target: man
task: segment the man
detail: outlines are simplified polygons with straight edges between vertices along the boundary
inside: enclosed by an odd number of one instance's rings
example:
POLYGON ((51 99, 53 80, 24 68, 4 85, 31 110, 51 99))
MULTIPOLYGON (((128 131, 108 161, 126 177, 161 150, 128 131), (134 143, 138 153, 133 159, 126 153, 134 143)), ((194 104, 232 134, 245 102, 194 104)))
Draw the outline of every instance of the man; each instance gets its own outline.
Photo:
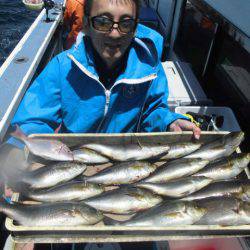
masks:
MULTIPOLYGON (((52 133, 59 128, 59 132, 72 133, 102 133, 171 131, 192 130, 197 139, 200 134, 200 129, 180 115, 170 112, 167 105, 168 89, 166 78, 158 56, 155 55, 155 47, 135 37, 139 10, 139 0, 86 0, 84 12, 84 33, 86 34, 81 43, 55 57, 33 83, 26 93, 11 124, 18 124, 25 134, 38 133, 52 133)), ((24 162, 23 150, 7 145, 1 152, 5 152, 6 166, 11 169, 8 159, 19 158, 19 162, 24 162)), ((15 139, 11 138, 8 143, 23 147, 15 139)))
POLYGON ((66 39, 66 41, 65 48, 68 49, 75 43, 78 33, 82 30, 83 25, 82 20, 83 22, 83 12, 84 0, 67 0, 64 14, 64 18, 63 22, 66 28, 69 29, 69 33, 66 39))
MULTIPOLYGON (((152 55, 153 48, 149 47, 142 40, 135 37, 139 8, 139 0, 122 1, 104 0, 87 0, 85 4, 84 37, 80 44, 60 54, 53 59, 33 83, 25 95, 11 124, 18 124, 26 135, 33 133, 52 133, 59 128, 61 133, 108 133, 131 132, 154 132, 192 130, 197 139, 200 134, 200 129, 180 115, 169 111, 167 104, 168 90, 167 81, 158 56, 152 55)), ((11 137, 9 143, 19 146, 17 141, 11 137)), ((16 147, 12 154, 22 154, 16 147)))

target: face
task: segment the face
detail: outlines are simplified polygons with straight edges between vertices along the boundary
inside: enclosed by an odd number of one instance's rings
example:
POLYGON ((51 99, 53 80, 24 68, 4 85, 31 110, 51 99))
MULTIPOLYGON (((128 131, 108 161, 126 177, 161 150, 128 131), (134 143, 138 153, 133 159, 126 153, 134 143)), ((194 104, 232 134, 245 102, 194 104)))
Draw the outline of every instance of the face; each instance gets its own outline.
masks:
POLYGON ((89 21, 85 28, 85 32, 90 38, 95 49, 100 56, 109 68, 111 68, 118 63, 124 54, 131 43, 134 35, 134 29, 132 32, 126 33, 121 32, 118 28, 118 24, 114 24, 113 29, 110 31, 106 32, 95 29, 91 20, 92 17, 101 17, 108 18, 113 21, 117 22, 134 19, 135 21, 136 13, 136 6, 133 0, 129 1, 119 0, 121 1, 113 0, 94 0, 91 10, 90 15, 89 21))

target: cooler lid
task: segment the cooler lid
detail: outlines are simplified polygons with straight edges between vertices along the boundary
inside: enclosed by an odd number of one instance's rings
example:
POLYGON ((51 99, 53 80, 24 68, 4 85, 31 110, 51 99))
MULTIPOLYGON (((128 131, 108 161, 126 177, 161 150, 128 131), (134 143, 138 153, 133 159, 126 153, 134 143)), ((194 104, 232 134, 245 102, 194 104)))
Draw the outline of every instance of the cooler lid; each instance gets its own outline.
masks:
POLYGON ((169 92, 169 96, 168 101, 169 105, 181 106, 184 105, 205 104, 211 104, 211 100, 208 99, 205 94, 198 82, 198 80, 195 84, 192 80, 192 85, 188 84, 188 81, 183 81, 173 61, 167 61, 162 63, 164 70, 168 80, 169 92))

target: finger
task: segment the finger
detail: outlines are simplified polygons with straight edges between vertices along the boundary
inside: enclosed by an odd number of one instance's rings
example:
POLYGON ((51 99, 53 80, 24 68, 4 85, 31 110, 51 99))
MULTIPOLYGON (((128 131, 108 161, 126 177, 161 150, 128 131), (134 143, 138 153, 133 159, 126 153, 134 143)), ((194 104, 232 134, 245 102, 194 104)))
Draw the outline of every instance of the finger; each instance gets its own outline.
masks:
POLYGON ((177 124, 173 123, 170 127, 170 131, 175 132, 182 132, 182 131, 181 127, 177 124))
POLYGON ((194 138, 198 140, 200 137, 201 131, 199 127, 198 127, 193 123, 189 121, 185 120, 179 120, 179 124, 181 128, 181 129, 186 130, 193 131, 194 138))
POLYGON ((201 133, 201 129, 199 127, 195 126, 194 126, 193 130, 194 138, 198 140, 199 140, 201 133))
POLYGON ((186 129, 191 130, 193 131, 193 135, 196 140, 199 140, 201 132, 200 128, 195 125, 194 123, 190 122, 186 128, 186 129))

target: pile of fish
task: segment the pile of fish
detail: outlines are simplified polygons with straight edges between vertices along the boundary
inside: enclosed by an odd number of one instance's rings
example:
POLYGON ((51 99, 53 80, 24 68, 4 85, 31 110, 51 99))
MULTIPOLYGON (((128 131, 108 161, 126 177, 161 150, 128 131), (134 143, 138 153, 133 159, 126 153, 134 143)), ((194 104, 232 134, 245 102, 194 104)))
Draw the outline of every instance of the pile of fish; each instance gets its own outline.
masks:
POLYGON ((37 204, 12 203, 0 202, 0 212, 4 213, 22 225, 29 226, 62 226, 93 225, 101 221, 108 225, 141 226, 168 226, 197 224, 202 225, 241 225, 250 224, 250 181, 237 178, 250 163, 250 153, 235 153, 236 149, 244 139, 244 134, 240 132, 233 132, 207 144, 199 142, 184 142, 161 145, 150 144, 146 145, 140 143, 123 145, 86 144, 75 150, 71 149, 60 141, 30 138, 17 131, 14 135, 25 143, 27 147, 32 154, 52 162, 35 170, 27 170, 20 175, 20 181, 23 186, 21 196, 28 200, 36 200, 37 204), (112 219, 112 214, 123 215, 128 215, 125 221, 112 219), (98 171, 100 166, 106 166, 92 175, 86 174, 89 167, 98 171))

